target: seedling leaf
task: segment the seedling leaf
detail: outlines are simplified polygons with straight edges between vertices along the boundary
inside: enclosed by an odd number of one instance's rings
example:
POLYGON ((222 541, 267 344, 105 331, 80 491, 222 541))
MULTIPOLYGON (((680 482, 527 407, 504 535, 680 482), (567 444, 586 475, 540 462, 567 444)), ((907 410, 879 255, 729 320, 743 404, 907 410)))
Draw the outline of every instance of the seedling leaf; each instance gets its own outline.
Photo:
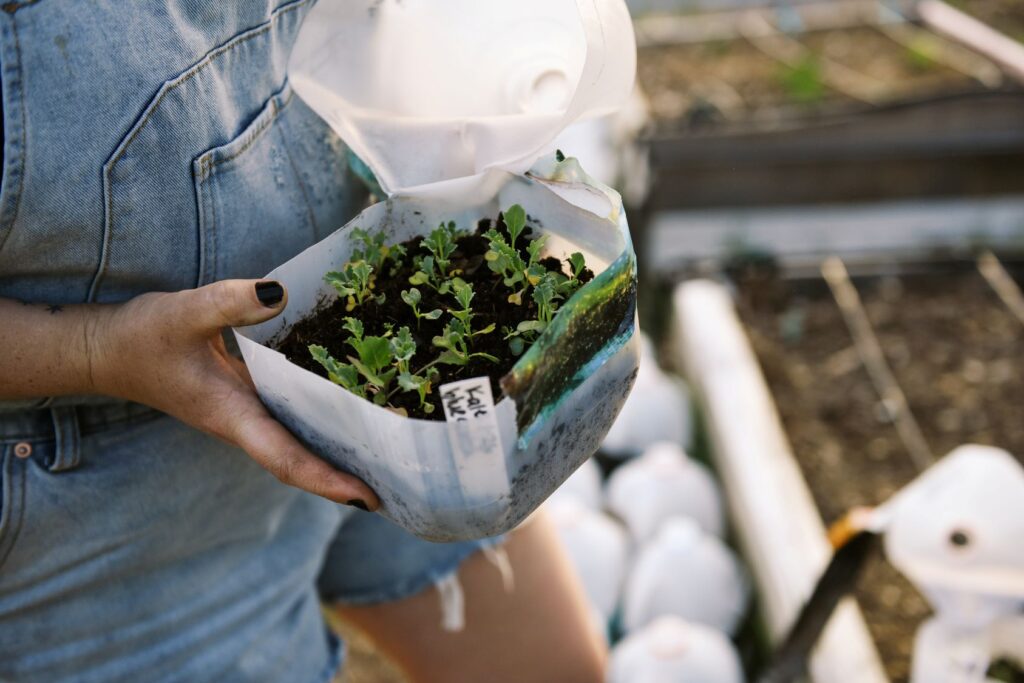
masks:
POLYGON ((510 237, 511 246, 514 248, 518 238, 525 227, 526 215, 522 205, 514 204, 503 212, 504 221, 510 237))

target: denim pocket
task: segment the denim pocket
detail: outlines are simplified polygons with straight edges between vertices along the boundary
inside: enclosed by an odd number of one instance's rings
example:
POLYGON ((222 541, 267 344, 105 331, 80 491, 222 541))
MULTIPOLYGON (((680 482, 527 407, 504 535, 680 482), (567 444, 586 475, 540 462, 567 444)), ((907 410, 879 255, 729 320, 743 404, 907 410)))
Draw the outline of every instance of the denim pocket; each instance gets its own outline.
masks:
POLYGON ((202 246, 203 282, 230 278, 258 278, 341 226, 358 206, 358 198, 347 173, 344 148, 334 132, 299 99, 287 84, 269 100, 251 124, 229 143, 208 150, 192 162, 202 246))
MULTIPOLYGON (((143 291, 187 289, 212 280, 218 269, 206 259, 218 257, 204 242, 207 236, 199 224, 202 210, 197 206, 193 163, 208 150, 228 147, 247 139, 260 140, 259 123, 275 117, 273 107, 284 105, 282 85, 286 80, 287 59, 306 11, 313 0, 292 0, 274 8, 264 22, 207 49, 206 53, 185 70, 162 84, 102 168, 104 225, 100 262, 89 291, 90 301, 119 301, 143 291)), ((255 206, 238 205, 245 213, 236 219, 253 224, 262 220, 255 206)), ((248 243, 230 245, 244 261, 248 243)), ((219 251, 227 250, 228 240, 218 239, 219 251)), ((247 155, 242 143, 235 151, 247 155)))

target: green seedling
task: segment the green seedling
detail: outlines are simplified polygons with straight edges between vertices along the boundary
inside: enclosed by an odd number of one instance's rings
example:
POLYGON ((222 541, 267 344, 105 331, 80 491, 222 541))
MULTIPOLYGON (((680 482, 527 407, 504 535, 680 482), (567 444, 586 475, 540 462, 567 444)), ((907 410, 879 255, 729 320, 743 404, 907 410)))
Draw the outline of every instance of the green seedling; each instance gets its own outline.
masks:
POLYGON ((533 299, 538 307, 538 319, 546 325, 550 323, 554 316, 557 309, 557 302, 561 300, 562 296, 558 293, 558 278, 554 273, 547 272, 540 280, 533 289, 533 299))
POLYGON ((422 319, 433 320, 437 320, 442 314, 442 309, 435 309, 426 313, 421 313, 418 308, 422 298, 421 291, 414 286, 408 290, 403 290, 400 295, 402 299, 412 310, 417 322, 418 327, 422 319))
POLYGON ((546 324, 538 320, 527 320, 519 323, 515 329, 507 326, 502 329, 505 339, 509 341, 509 347, 512 354, 518 356, 522 354, 525 349, 527 343, 532 343, 546 328, 546 324))
POLYGON ((515 244, 525 228, 525 212, 520 205, 513 205, 502 214, 509 233, 509 240, 495 229, 488 230, 483 236, 489 240, 489 248, 485 255, 485 260, 492 271, 501 275, 505 286, 513 290, 508 297, 509 304, 521 305, 529 287, 536 285, 547 271, 540 263, 541 255, 547 239, 546 234, 529 241, 526 246, 528 258, 525 262, 515 244))
POLYGON ((420 400, 419 407, 427 414, 434 412, 434 406, 427 401, 427 397, 432 391, 432 387, 438 376, 438 372, 434 367, 429 367, 421 374, 414 374, 406 372, 399 374, 398 379, 399 388, 404 391, 416 391, 420 400))
POLYGON ((392 366, 395 362, 391 341, 385 336, 363 336, 363 327, 360 321, 349 316, 345 320, 345 327, 351 334, 347 342, 356 352, 358 356, 349 356, 348 360, 354 366, 369 385, 368 393, 372 393, 374 402, 382 406, 386 401, 388 388, 398 369, 392 366))
POLYGON ((392 265, 389 271, 389 276, 394 277, 399 271, 407 254, 406 248, 401 244, 396 244, 389 247, 388 256, 392 261, 392 265))
POLYGON ((578 281, 580 277, 586 268, 585 258, 581 252, 575 252, 567 259, 570 265, 571 275, 571 279, 578 281))
POLYGON ((412 336, 408 327, 402 326, 398 331, 390 340, 390 347, 393 361, 396 366, 399 373, 401 374, 409 372, 409 365, 411 360, 415 354, 417 346, 415 341, 412 336))
POLYGON ((460 278, 455 277, 450 281, 453 293, 462 309, 447 309, 453 318, 461 324, 464 337, 468 341, 475 337, 493 332, 496 327, 493 323, 483 329, 476 331, 472 331, 472 321, 475 316, 470 305, 475 294, 471 286, 460 278))
POLYGON ((561 273, 552 273, 556 282, 556 293, 564 300, 569 299, 582 285, 580 278, 586 268, 585 259, 581 253, 577 252, 571 255, 567 260, 570 272, 568 276, 561 273))
POLYGON ((516 243, 518 238, 525 228, 526 216, 525 211, 520 205, 516 204, 503 212, 502 216, 510 238, 510 244, 513 249, 516 248, 516 243))
POLYGON ((414 266, 418 269, 409 279, 409 283, 416 286, 425 285, 429 286, 440 294, 447 294, 450 290, 450 285, 448 280, 442 278, 440 272, 435 266, 434 256, 430 255, 428 256, 420 256, 414 257, 414 266))
POLYGON ((497 273, 502 276, 504 285, 511 288, 523 281, 526 266, 519 253, 510 246, 504 236, 493 229, 489 229, 483 236, 489 240, 489 248, 485 255, 485 259, 491 271, 497 273))
POLYGON ((540 263, 542 251, 547 241, 547 235, 543 235, 532 241, 528 244, 527 249, 529 257, 526 273, 526 280, 532 286, 536 286, 542 277, 549 271, 540 263))
POLYGON ((360 380, 359 372, 354 366, 336 361, 328 352, 326 348, 318 345, 309 345, 309 350, 312 357, 325 368, 328 374, 328 378, 333 382, 356 394, 361 397, 366 398, 365 388, 360 380))
MULTIPOLYGON (((346 263, 342 270, 329 272, 324 276, 324 280, 335 288, 339 295, 347 300, 346 310, 351 311, 358 305, 362 305, 372 294, 373 267, 364 260, 346 263)), ((378 303, 383 303, 383 295, 377 297, 378 303)))
POLYGON ((422 245, 432 254, 433 262, 437 269, 437 280, 444 280, 449 276, 450 259, 456 248, 457 229, 454 222, 449 222, 447 226, 443 223, 423 240, 422 245))
POLYGON ((389 254, 389 248, 385 244, 386 236, 381 232, 371 235, 368 231, 356 227, 352 231, 351 239, 362 247, 354 249, 350 261, 366 261, 375 272, 381 272, 383 265, 389 254))
MULTIPOLYGON (((471 352, 469 347, 470 339, 466 329, 460 320, 456 318, 449 322, 445 327, 441 335, 435 336, 432 341, 433 345, 444 350, 437 359, 437 363, 465 366, 474 358, 482 358, 495 363, 499 362, 499 359, 489 354, 481 352, 471 352)), ((473 335, 485 334, 493 331, 495 325, 491 324, 488 328, 473 335)))
POLYGON ((524 261, 518 251, 511 246, 500 233, 492 229, 483 234, 489 241, 489 248, 485 255, 485 260, 492 271, 501 275, 503 284, 514 291, 508 296, 508 301, 519 306, 529 287, 537 282, 546 270, 539 262, 540 254, 547 236, 529 242, 527 246, 530 261, 524 261))

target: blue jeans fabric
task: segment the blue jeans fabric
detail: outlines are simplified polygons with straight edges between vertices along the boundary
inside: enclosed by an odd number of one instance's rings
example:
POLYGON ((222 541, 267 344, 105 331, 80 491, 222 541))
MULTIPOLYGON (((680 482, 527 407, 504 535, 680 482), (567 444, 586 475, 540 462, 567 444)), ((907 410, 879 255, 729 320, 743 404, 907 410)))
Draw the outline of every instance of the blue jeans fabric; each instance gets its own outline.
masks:
MULTIPOLYGON (((287 59, 301 21, 315 0, 143 0, 139 2, 30 0, 0 6, 0 75, 5 133, 0 201, 0 296, 56 304, 119 302, 146 291, 175 291, 230 277, 258 277, 346 223, 364 198, 347 170, 346 149, 326 124, 293 95, 286 77, 287 59)), ((326 631, 319 608, 320 597, 363 604, 401 598, 425 589, 483 544, 436 545, 415 539, 374 515, 351 510, 280 484, 240 451, 147 408, 100 397, 76 396, 0 403, 0 681, 219 681, 328 681, 341 658, 340 644, 326 631)))
POLYGON ((320 600, 367 605, 418 594, 449 573, 485 543, 432 544, 413 537, 377 515, 345 508, 281 484, 238 450, 141 405, 123 404, 101 408, 72 408, 49 411, 27 412, 0 418, 0 681, 62 681, 329 681, 340 660, 340 646, 321 621, 320 600), (56 433, 69 414, 78 424, 77 432, 56 433))

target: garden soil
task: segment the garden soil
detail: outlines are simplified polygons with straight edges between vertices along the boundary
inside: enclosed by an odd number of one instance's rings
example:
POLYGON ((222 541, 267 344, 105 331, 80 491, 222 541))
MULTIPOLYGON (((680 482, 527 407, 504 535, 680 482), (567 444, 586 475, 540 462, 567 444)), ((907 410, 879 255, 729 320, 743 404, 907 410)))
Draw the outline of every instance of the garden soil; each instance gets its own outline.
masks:
POLYGON ((1019 41, 1024 43, 1024 4, 1019 0, 948 0, 948 2, 980 20, 999 31, 1019 41))
MULTIPOLYGON (((277 347, 292 363, 326 378, 326 370, 310 356, 308 348, 312 343, 324 346, 333 357, 342 362, 355 353, 347 343, 349 332, 343 328, 345 316, 361 319, 367 336, 385 334, 387 323, 395 330, 408 325, 418 346, 411 366, 415 371, 441 351, 432 345, 433 337, 442 333, 447 314, 434 321, 423 319, 418 323, 411 309, 401 298, 401 292, 410 288, 409 279, 416 270, 412 263, 414 255, 428 255, 426 249, 421 247, 422 237, 402 243, 408 253, 397 273, 377 278, 373 293, 386 295, 382 305, 369 300, 352 311, 346 310, 346 302, 333 294, 310 316, 296 323, 277 347)), ((475 293, 471 306, 474 313, 473 330, 483 329, 493 323, 497 327, 493 332, 475 338, 470 351, 487 353, 498 358, 498 363, 483 359, 473 359, 467 366, 439 365, 440 376, 437 386, 457 380, 489 375, 496 403, 502 393, 499 383, 520 358, 512 354, 502 332, 503 327, 515 328, 520 322, 537 318, 537 305, 530 296, 524 296, 522 305, 511 305, 507 300, 510 290, 504 286, 499 275, 491 271, 483 259, 489 242, 481 235, 493 225, 490 220, 482 220, 476 233, 460 237, 451 259, 452 268, 460 270, 460 277, 472 286, 475 293)), ((390 402, 393 407, 404 409, 410 417, 444 420, 439 393, 435 390, 427 397, 436 409, 429 415, 420 410, 417 392, 398 392, 390 402)), ((422 299, 418 309, 423 313, 456 305, 452 294, 441 296, 427 285, 419 285, 422 299)), ((549 271, 569 273, 569 267, 552 256, 540 261, 549 271)), ((516 243, 525 260, 529 258, 524 246, 531 234, 528 229, 516 243)), ((581 283, 589 282, 595 275, 586 268, 579 277, 581 283)), ((497 224, 500 233, 508 235, 500 218, 497 224)), ((384 266, 388 270, 392 264, 389 259, 384 266)))
MULTIPOLYGON (((738 274, 740 310, 796 456, 826 524, 836 521, 851 506, 880 504, 917 475, 915 469, 857 355, 840 312, 824 283, 789 283, 760 268, 738 274)), ((880 278, 855 282, 887 358, 934 453, 939 457, 965 442, 1003 447, 1020 459, 1024 454, 1024 325, 1014 318, 975 270, 961 268, 956 271, 923 276, 880 278)), ((914 632, 931 611, 917 591, 879 556, 869 563, 855 592, 890 678, 896 683, 908 680, 914 632)))

